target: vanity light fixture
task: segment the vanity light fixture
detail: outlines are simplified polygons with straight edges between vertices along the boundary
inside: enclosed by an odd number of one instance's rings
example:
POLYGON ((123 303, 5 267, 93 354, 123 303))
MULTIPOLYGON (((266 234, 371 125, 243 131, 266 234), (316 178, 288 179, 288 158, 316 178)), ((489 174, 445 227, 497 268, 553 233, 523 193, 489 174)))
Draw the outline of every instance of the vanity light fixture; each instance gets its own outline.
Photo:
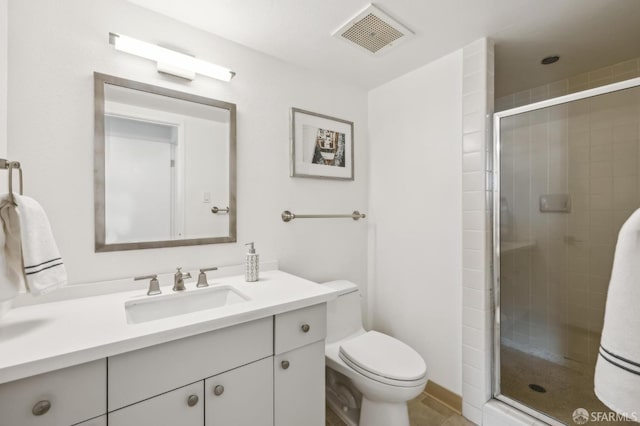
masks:
POLYGON ((186 54, 178 52, 133 38, 125 35, 113 33, 109 33, 109 42, 113 45, 115 49, 121 51, 136 55, 151 60, 156 61, 159 72, 162 72, 190 80, 194 79, 196 74, 200 74, 206 76, 228 82, 235 76, 235 72, 221 66, 213 64, 186 54))

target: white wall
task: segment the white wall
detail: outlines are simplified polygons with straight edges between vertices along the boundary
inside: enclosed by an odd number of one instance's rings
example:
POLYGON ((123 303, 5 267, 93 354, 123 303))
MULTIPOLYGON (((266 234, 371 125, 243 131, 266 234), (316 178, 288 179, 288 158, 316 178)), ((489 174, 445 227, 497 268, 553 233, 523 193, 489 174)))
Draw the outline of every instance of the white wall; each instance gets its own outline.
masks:
MULTIPOLYGON (((8 0, 0 0, 0 157, 5 158, 7 155, 7 97, 8 45, 8 0)), ((4 186, 6 181, 4 176, 0 176, 0 194, 5 192, 4 186)))
POLYGON ((68 0, 61 2, 32 0, 10 2, 9 11, 9 42, 9 149, 13 157, 24 163, 26 194, 38 199, 47 211, 72 283, 171 271, 178 265, 188 269, 244 262, 245 247, 241 244, 253 240, 263 259, 278 259, 282 269, 315 280, 346 278, 364 286, 366 278, 366 221, 338 220, 301 220, 284 224, 279 215, 285 209, 298 213, 347 212, 366 209, 368 185, 368 156, 366 138, 367 92, 296 67, 120 0, 68 0), (94 254, 93 215, 93 71, 114 75, 235 103, 238 109, 238 243, 94 254), (355 125, 355 182, 289 178, 289 111, 293 106, 353 121, 355 125), (201 77, 190 83, 157 73, 153 63, 115 50, 107 42, 109 31, 119 32, 145 40, 184 49, 201 58, 230 67, 238 73, 231 83, 225 83, 201 77))
POLYGON ((371 146, 370 193, 370 208, 372 228, 375 284, 370 284, 374 327, 399 338, 413 347, 425 358, 430 379, 458 394, 462 394, 461 371, 462 289, 461 278, 462 258, 462 199, 462 51, 457 51, 369 92, 369 137, 371 146))

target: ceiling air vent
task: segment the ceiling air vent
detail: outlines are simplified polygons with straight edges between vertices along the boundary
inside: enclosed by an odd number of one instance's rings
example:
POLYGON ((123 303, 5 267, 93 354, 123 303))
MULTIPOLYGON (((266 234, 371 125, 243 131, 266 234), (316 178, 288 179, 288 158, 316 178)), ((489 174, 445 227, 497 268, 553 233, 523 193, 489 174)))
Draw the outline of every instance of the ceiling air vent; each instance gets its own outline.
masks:
POLYGON ((384 52, 413 36, 413 32, 371 4, 365 9, 332 34, 334 36, 374 55, 384 52))

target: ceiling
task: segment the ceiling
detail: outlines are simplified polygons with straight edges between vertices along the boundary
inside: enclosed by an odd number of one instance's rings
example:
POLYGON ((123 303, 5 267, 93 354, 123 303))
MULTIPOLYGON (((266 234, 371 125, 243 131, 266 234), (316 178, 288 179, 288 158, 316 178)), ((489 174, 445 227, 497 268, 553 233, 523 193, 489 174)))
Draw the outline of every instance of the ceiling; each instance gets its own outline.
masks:
POLYGON ((368 0, 180 0, 128 0, 131 2, 293 64, 323 72, 368 89, 378 86, 458 49, 480 37, 490 37, 496 42, 496 93, 497 97, 558 80, 590 70, 640 56, 640 0, 380 0, 373 3, 395 19, 415 32, 416 36, 378 56, 367 54, 331 36, 333 32, 370 4, 368 0), (551 54, 561 55, 559 63, 543 67, 539 60, 551 54))

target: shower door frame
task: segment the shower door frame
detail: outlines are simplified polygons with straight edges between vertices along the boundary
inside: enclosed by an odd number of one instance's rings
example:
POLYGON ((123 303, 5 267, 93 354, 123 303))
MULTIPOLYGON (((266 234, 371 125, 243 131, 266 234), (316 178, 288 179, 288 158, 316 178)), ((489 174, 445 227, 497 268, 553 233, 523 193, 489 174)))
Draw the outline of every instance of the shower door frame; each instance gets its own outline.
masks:
POLYGON ((493 119, 493 157, 492 186, 493 208, 492 235, 493 239, 492 276, 493 276, 491 289, 493 294, 492 302, 493 308, 493 348, 492 397, 535 418, 555 426, 564 426, 564 424, 547 415, 513 399, 501 394, 500 381, 500 347, 501 343, 500 322, 500 190, 500 121, 504 118, 559 105, 628 89, 640 86, 640 77, 594 88, 522 106, 495 113, 493 119))

